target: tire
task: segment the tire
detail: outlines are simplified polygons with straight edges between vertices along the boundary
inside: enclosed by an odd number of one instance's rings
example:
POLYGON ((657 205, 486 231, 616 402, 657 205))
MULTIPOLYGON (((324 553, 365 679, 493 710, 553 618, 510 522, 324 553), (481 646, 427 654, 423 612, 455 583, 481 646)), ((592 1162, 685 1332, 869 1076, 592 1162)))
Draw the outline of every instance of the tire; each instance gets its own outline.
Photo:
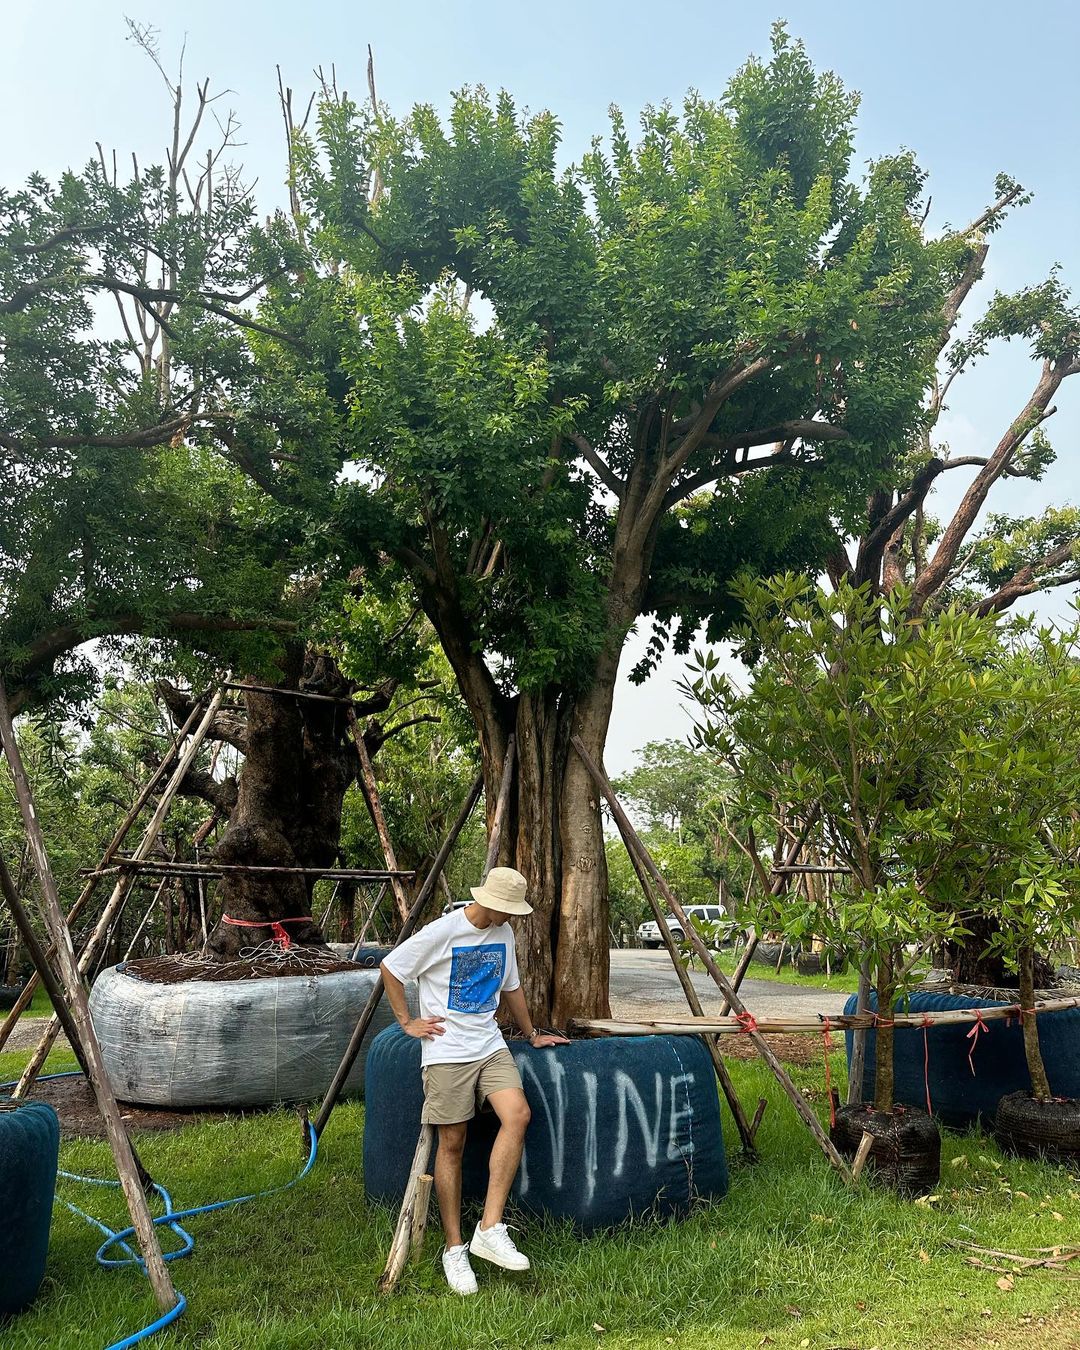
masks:
POLYGON ((994 1135, 1003 1150, 1016 1156, 1039 1159, 1075 1167, 1080 1160, 1080 1100, 1069 1098, 1057 1098, 1047 1101, 1034 1100, 1029 1092, 1018 1092, 1003 1097, 998 1105, 994 1127, 994 1135))
POLYGON ((671 937, 677 942, 682 942, 685 938, 685 934, 681 928, 676 928, 671 930, 671 937))
MULTIPOLYGON (((685 1216, 697 1196, 717 1200, 727 1192, 728 1178, 714 1070, 703 1043, 688 1037, 621 1037, 573 1041, 569 1046, 535 1050, 522 1041, 510 1043, 532 1112, 523 1160, 512 1190, 512 1201, 523 1211, 571 1220, 579 1231, 588 1232, 618 1224, 640 1215, 685 1216)), ((369 1053, 363 1151, 365 1188, 369 1199, 391 1205, 401 1202, 418 1136, 423 1096, 420 1068, 421 1044, 395 1026, 377 1036, 369 1053)), ((470 1122, 463 1164, 463 1194, 467 1200, 482 1200, 487 1184, 487 1162, 497 1123, 491 1111, 482 1111, 470 1122)))
MULTIPOLYGON (((974 1023, 944 1025, 927 1028, 925 1046, 922 1028, 897 1028, 894 1033, 895 1101, 925 1108, 928 1078, 933 1116, 951 1128, 966 1129, 980 1119, 990 1125, 1004 1096, 1031 1091, 1019 1020, 991 1021, 973 1040, 968 1038, 974 1023)), ((1051 1087, 1056 1096, 1080 1099, 1080 1009, 1069 1009, 1038 1016, 1039 1040, 1051 1087)), ((915 1013, 1003 1006, 993 1001, 969 996, 916 991, 905 1002, 906 1010, 915 1013)), ((869 1031, 862 1095, 872 1099, 876 1057, 876 1033, 869 1031)), ((852 1032, 844 1034, 849 1066, 853 1043, 852 1032)), ((852 1014, 857 1008, 857 996, 850 997, 843 1011, 852 1014)), ((871 993, 871 1008, 877 1009, 876 993, 871 993)), ((905 1011, 898 1002, 896 1011, 905 1011)))
MULTIPOLYGON (((108 1073, 118 1097, 128 1102, 174 1109, 255 1106, 317 1098, 327 1089, 378 975, 373 969, 359 969, 323 974, 212 982, 193 980, 168 985, 135 978, 119 966, 104 970, 95 983, 89 1001, 108 1073)), ((379 1032, 394 1020, 385 999, 379 1005, 345 1089, 348 1095, 363 1096, 365 1049, 379 1032)), ((415 985, 406 989, 411 1010, 417 1010, 415 985)))
POLYGON ((58 1159, 59 1123, 55 1110, 41 1102, 15 1103, 0 1098, 0 1216, 0 1317, 16 1313, 30 1304, 38 1292, 45 1272, 58 1159))
POLYGON ((925 1111, 916 1107, 896 1106, 892 1112, 881 1112, 865 1105, 841 1106, 837 1111, 835 1123, 830 1130, 830 1138, 842 1156, 849 1160, 854 1158, 865 1131, 875 1136, 866 1164, 871 1179, 906 1196, 918 1196, 934 1191, 940 1180, 941 1136, 937 1125, 925 1111))

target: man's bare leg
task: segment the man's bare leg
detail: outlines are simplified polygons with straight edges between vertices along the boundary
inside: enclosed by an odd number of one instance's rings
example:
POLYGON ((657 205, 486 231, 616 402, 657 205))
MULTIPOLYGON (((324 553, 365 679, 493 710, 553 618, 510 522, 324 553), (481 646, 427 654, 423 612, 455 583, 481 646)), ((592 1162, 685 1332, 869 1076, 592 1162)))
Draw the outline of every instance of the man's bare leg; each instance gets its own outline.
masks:
MULTIPOLYGON (((487 1099, 499 1118, 500 1128, 490 1154, 489 1167, 489 1182, 480 1226, 486 1230, 501 1222, 505 1205, 520 1163, 526 1131, 531 1115, 524 1092, 516 1088, 507 1088, 491 1094, 487 1099)), ((459 1159, 458 1178, 458 1197, 460 1205, 460 1163, 459 1159)))
POLYGON ((438 1145, 434 1174, 434 1181, 447 1248, 462 1245, 461 1224, 462 1171, 462 1159, 467 1130, 467 1121, 458 1123, 438 1125, 438 1145))

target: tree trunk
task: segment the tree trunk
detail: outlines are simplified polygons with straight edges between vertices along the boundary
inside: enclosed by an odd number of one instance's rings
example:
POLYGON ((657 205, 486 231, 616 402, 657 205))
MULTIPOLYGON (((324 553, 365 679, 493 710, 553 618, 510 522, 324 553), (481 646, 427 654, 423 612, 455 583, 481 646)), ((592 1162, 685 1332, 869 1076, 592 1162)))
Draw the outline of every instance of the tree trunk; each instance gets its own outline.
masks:
POLYGON ((355 943, 355 918, 357 891, 356 883, 348 880, 342 880, 339 886, 337 901, 338 913, 338 941, 344 943, 355 943))
POLYGON ((1033 949, 1027 946, 1021 953, 1019 968, 1019 987, 1024 1050, 1032 1087, 1032 1095, 1037 1100, 1050 1100, 1051 1092, 1039 1044, 1037 1019, 1033 1012, 1027 1013, 1023 1010, 1032 1010, 1035 1000, 1035 987, 1033 949))
MULTIPOLYGON (((1016 980, 1015 972, 1008 967, 1000 953, 988 953, 988 947, 1001 928, 997 919, 990 915, 973 914, 965 920, 969 933, 960 940, 946 944, 945 957, 956 983, 997 988, 1013 988, 1016 980)), ((1035 987, 1048 988, 1057 983, 1056 970, 1047 958, 1034 953, 1032 960, 1035 987)))
POLYGON ((876 1052, 874 1104, 876 1111, 891 1112, 894 1104, 894 1069, 893 1050, 894 1046, 893 1009, 896 993, 894 975, 895 952, 890 948, 879 953, 877 969, 877 988, 878 1012, 881 1022, 876 1031, 876 1052))
MULTIPOLYGON (((332 867, 338 854, 343 796, 354 775, 357 754, 348 732, 345 704, 247 691, 244 695, 247 710, 244 765, 239 777, 238 794, 226 828, 213 853, 214 863, 253 866, 332 867)), ((288 939, 300 945, 323 945, 323 936, 311 913, 315 876, 230 874, 217 884, 221 915, 267 927, 239 927, 220 922, 207 939, 207 953, 227 959, 272 937, 269 922, 287 920, 288 939)), ((347 696, 348 684, 329 658, 294 646, 284 656, 281 688, 299 689, 301 680, 325 694, 347 696)))

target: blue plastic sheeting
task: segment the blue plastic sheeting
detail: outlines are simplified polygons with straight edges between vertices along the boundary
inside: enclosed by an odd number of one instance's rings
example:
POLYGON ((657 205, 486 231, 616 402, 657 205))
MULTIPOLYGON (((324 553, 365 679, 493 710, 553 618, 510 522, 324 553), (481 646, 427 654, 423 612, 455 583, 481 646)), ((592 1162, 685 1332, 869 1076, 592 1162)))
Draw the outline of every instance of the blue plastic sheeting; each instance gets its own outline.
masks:
POLYGON ((12 1110, 0 1109, 0 1315, 10 1315, 26 1307, 36 1295, 44 1275, 48 1247, 59 1150, 59 1121, 53 1108, 41 1102, 27 1102, 12 1110))
MULTIPOLYGON (((975 1023, 959 1023, 926 1028, 926 1045, 922 1027, 894 1029, 895 1101, 926 1108, 927 1077, 933 1114, 945 1125, 963 1129, 981 1117, 990 1124, 1003 1095, 1031 1089, 1023 1048, 1022 1033, 1018 1018, 987 1022, 977 1035, 971 1035, 975 1023)), ((1080 1097, 1080 1008, 1038 1015, 1040 1047, 1054 1095, 1080 1097)), ((919 991, 896 1005, 896 1011, 915 1014, 972 1008, 1002 1007, 1003 1003, 961 995, 919 991)), ((872 1099, 876 1062, 876 1032, 868 1032, 863 1097, 872 1099)), ((856 1012, 857 996, 850 997, 844 1008, 845 1015, 856 1012)), ((845 1036, 849 1066, 854 1037, 849 1030, 845 1036)), ((877 1011, 876 994, 871 993, 871 1007, 877 1011)))
MULTIPOLYGON (((511 1201, 525 1211, 571 1219, 582 1232, 604 1228, 650 1212, 662 1217, 685 1216, 695 1196, 716 1200, 727 1192, 728 1177, 714 1069, 704 1045, 689 1037, 623 1037, 604 1040, 581 1040, 557 1048, 534 1049, 523 1042, 510 1044, 532 1112, 523 1160, 512 1192, 511 1201)), ((377 1036, 368 1055, 364 1144, 364 1175, 367 1194, 373 1200, 397 1205, 402 1199, 419 1132, 423 1093, 420 1069, 421 1042, 394 1026, 377 1036)), ((499 1124, 492 1111, 484 1109, 470 1123, 463 1165, 463 1197, 468 1201, 482 1201, 487 1182, 487 1159, 499 1124)))

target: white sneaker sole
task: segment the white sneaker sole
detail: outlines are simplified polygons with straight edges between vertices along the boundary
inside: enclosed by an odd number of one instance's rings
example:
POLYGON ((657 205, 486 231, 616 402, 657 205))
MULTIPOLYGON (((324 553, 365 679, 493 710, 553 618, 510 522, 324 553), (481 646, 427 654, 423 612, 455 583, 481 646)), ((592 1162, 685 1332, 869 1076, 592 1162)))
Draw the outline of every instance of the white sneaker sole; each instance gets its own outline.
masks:
POLYGON ((529 1259, 523 1255, 519 1258, 523 1264, 513 1263, 503 1258, 498 1254, 480 1247, 475 1247, 470 1242, 470 1256, 479 1258, 506 1270, 520 1273, 528 1270, 532 1267, 529 1259))

